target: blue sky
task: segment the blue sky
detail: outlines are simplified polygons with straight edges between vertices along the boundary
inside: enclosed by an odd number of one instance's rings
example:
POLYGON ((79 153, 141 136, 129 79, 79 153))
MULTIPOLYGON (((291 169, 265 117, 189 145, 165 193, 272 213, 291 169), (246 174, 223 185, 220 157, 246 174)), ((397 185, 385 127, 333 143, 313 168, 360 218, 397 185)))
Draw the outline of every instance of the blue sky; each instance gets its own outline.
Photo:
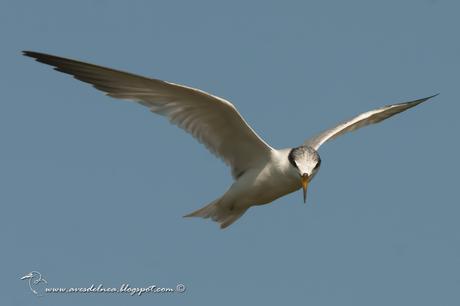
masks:
POLYGON ((458 78, 460 69, 459 2, 453 1, 4 1, 0 2, 1 37, 0 182, 1 289, 4 305, 83 305, 87 304, 134 305, 207 305, 286 304, 293 305, 456 305, 460 304, 460 230, 457 188, 459 168, 458 78), (356 114, 384 105, 442 93, 431 101, 383 123, 340 138, 321 147, 322 167, 309 189, 309 201, 305 206, 299 191, 266 206, 254 208, 227 230, 222 231, 212 222, 180 217, 221 195, 231 183, 228 168, 188 135, 137 104, 110 99, 96 90, 20 55, 20 50, 34 50, 69 57, 196 87, 232 101, 251 125, 274 148, 297 146, 310 136, 356 114), (100 294, 46 295, 38 300, 19 277, 32 270, 41 271, 51 287, 87 287, 94 283, 116 288, 125 282, 136 288, 152 284, 165 287, 182 283, 187 286, 186 294, 154 294, 139 296, 100 294), (185 172, 186 181, 178 180, 185 172))

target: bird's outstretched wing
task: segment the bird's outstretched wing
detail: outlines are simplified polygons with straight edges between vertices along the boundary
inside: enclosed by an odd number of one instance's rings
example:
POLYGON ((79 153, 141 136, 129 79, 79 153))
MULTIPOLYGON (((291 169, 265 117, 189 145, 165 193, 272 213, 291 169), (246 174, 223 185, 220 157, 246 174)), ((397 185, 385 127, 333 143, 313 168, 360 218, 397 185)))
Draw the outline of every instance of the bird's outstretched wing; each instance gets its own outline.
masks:
POLYGON ((347 132, 353 131, 367 125, 377 123, 426 101, 436 95, 412 101, 396 104, 388 105, 381 108, 363 113, 355 117, 321 133, 305 141, 305 145, 310 146, 316 150, 324 143, 329 140, 333 139, 347 132))
POLYGON ((73 76, 77 79, 90 84, 114 98, 133 100, 149 108, 153 112, 165 116, 174 124, 185 130, 202 143, 213 153, 225 161, 232 168, 232 174, 235 178, 259 161, 269 157, 272 148, 259 137, 230 102, 200 90, 155 79, 148 78, 87 63, 32 51, 23 51, 24 55, 34 58, 39 62, 54 66, 56 70, 73 76))

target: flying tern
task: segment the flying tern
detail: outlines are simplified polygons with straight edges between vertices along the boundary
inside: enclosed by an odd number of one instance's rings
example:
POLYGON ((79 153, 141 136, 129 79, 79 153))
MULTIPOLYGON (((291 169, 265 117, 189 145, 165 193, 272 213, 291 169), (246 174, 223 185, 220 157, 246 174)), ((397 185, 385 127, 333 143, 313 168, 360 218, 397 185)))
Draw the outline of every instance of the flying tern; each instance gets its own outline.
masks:
POLYGON ((230 167, 234 181, 224 194, 207 205, 185 216, 209 218, 219 223, 221 228, 226 228, 243 215, 251 206, 267 204, 283 196, 300 189, 303 191, 303 201, 306 202, 308 184, 319 171, 321 160, 317 150, 322 144, 343 134, 370 124, 377 123, 426 101, 436 95, 412 101, 389 105, 363 113, 317 135, 294 148, 276 149, 267 144, 247 123, 231 102, 195 88, 137 75, 79 61, 37 52, 23 51, 24 55, 31 57, 40 62, 53 66, 55 70, 68 74, 79 80, 90 84, 112 97, 135 101, 149 108, 152 112, 166 117, 174 124, 183 129, 205 145, 207 149, 219 157, 230 167))

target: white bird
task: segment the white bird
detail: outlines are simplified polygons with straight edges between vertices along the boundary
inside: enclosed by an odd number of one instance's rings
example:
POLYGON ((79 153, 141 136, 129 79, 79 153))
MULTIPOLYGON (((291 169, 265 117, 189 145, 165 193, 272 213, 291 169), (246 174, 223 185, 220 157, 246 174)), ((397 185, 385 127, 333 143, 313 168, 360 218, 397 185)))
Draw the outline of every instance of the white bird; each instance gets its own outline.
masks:
POLYGON ((251 206, 267 204, 278 198, 302 188, 305 203, 308 185, 320 168, 321 160, 317 150, 323 143, 347 132, 381 121, 415 106, 435 96, 402 103, 389 105, 378 109, 366 112, 325 131, 294 148, 274 149, 258 136, 229 101, 200 90, 181 85, 136 75, 74 60, 31 51, 23 51, 24 55, 34 58, 39 62, 54 66, 56 70, 73 76, 77 79, 90 84, 112 97, 135 101, 147 107, 153 112, 166 117, 173 123, 189 133, 230 166, 234 182, 224 194, 209 204, 185 216, 209 218, 219 223, 221 228, 226 228, 243 215, 251 206))

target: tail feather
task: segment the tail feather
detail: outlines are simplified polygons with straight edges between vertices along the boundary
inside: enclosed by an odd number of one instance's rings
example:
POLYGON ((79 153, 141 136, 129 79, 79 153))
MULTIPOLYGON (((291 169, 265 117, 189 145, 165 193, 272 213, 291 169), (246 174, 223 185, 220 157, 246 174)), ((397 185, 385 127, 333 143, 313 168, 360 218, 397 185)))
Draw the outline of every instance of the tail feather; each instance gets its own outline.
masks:
POLYGON ((226 218, 220 223, 220 228, 223 229, 234 223, 237 220, 245 213, 247 209, 244 209, 230 215, 226 218))
POLYGON ((245 213, 247 209, 237 210, 232 210, 226 207, 222 207, 219 203, 220 203, 220 198, 203 207, 184 216, 185 217, 193 217, 210 218, 214 221, 219 223, 222 230, 227 227, 233 223, 238 219, 245 213))
POLYGON ((183 216, 186 217, 197 217, 208 218, 215 214, 216 209, 217 209, 216 205, 218 202, 218 200, 216 200, 201 208, 186 215, 183 216))

